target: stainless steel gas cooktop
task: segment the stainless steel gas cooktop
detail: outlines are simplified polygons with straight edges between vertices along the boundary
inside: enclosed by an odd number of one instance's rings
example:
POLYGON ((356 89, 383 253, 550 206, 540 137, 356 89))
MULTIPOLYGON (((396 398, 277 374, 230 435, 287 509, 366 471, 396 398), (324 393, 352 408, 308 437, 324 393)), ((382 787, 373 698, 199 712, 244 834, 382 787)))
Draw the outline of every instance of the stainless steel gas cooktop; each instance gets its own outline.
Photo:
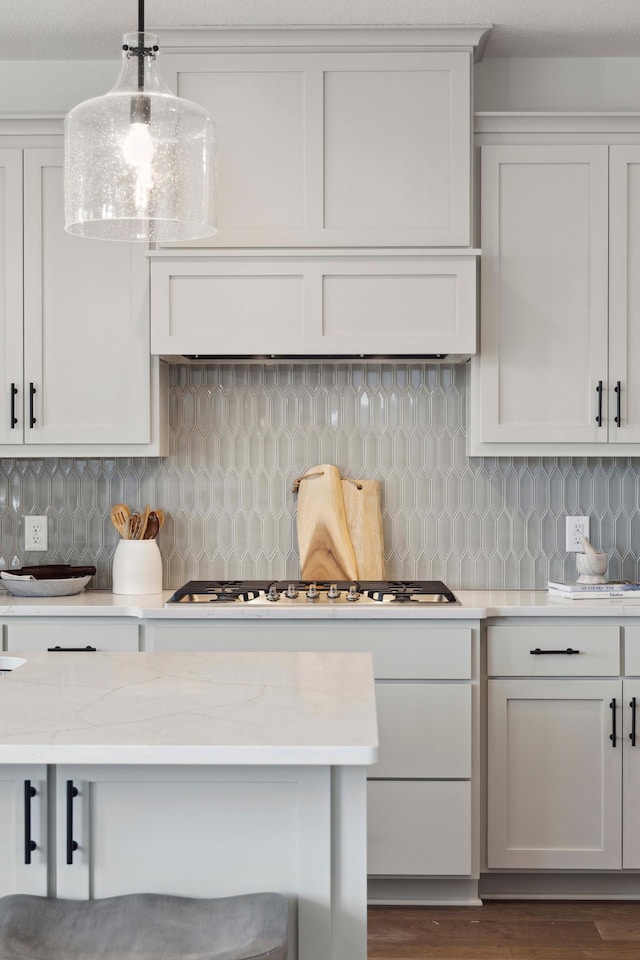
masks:
POLYGON ((249 603, 253 604, 280 603, 284 605, 298 604, 393 603, 397 605, 423 603, 443 603, 448 604, 460 602, 442 581, 356 581, 266 580, 258 581, 238 580, 234 581, 190 581, 178 589, 167 602, 167 605, 179 603, 249 603))

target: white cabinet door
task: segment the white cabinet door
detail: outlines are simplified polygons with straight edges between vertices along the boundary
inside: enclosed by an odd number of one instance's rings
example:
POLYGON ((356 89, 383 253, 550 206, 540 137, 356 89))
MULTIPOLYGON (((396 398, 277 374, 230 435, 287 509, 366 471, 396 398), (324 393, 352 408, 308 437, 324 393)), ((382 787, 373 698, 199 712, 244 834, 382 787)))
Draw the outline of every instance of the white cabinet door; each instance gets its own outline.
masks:
POLYGON ((0 765, 0 896, 19 893, 47 896, 47 773, 45 765, 5 765, 0 765))
POLYGON ((0 444, 22 444, 23 438, 22 400, 23 342, 23 265, 22 242, 23 222, 22 199, 22 151, 18 149, 0 150, 0 289, 3 293, 0 297, 0 444))
POLYGON ((94 618, 75 618, 71 620, 56 618, 32 620, 12 619, 7 623, 7 650, 13 652, 54 650, 59 647, 61 651, 85 652, 88 647, 99 651, 118 651, 137 652, 139 648, 139 625, 136 619, 120 621, 108 618, 101 620, 94 618))
POLYGON ((542 869, 619 869, 621 865, 622 756, 621 699, 622 686, 619 680, 522 679, 488 681, 488 813, 487 866, 491 868, 542 869), (612 740, 614 717, 616 722, 616 740, 612 740))
POLYGON ((517 443, 547 443, 605 443, 607 439, 607 394, 614 386, 607 380, 608 200, 608 148, 604 146, 487 146, 482 148, 481 279, 481 329, 480 360, 473 370, 479 381, 474 389, 473 402, 479 403, 479 439, 484 442, 517 443))
POLYGON ((150 369, 148 303, 147 296, 148 273, 144 245, 86 240, 68 235, 63 228, 63 151, 51 149, 26 149, 24 155, 24 269, 25 273, 24 302, 24 395, 25 441, 29 444, 104 444, 148 443, 150 439, 150 369))
POLYGON ((218 234, 200 246, 470 246, 470 172, 471 54, 467 52, 272 52, 163 54, 163 72, 179 95, 203 104, 216 119, 219 151, 218 234))
POLYGON ((623 720, 622 738, 623 748, 623 827, 622 864, 623 868, 638 870, 640 866, 640 680, 623 680, 622 710, 623 720))
POLYGON ((369 776, 376 779, 397 778, 459 779, 471 777, 471 708, 472 692, 470 683, 414 683, 376 682, 376 697, 380 744, 379 763, 369 768, 369 776))
POLYGON ((368 873, 373 876, 469 876, 472 870, 471 785, 470 781, 409 781, 376 780, 368 782, 368 873))
POLYGON ((640 327, 638 320, 640 309, 640 272, 638 268, 640 253, 640 146, 611 146, 610 151, 610 195, 609 228, 610 259, 609 292, 609 442, 620 443, 640 441, 640 327))
POLYGON ((331 902, 341 903, 342 892, 336 894, 334 884, 344 883, 344 876, 332 877, 332 870, 343 869, 332 858, 333 803, 331 770, 327 767, 249 767, 245 766, 183 767, 64 766, 57 767, 57 894, 61 897, 97 899, 138 892, 197 897, 220 897, 265 890, 281 893, 298 902, 292 918, 298 929, 292 935, 292 960, 296 957, 295 943, 299 941, 302 960, 325 960, 344 956, 331 950, 331 902))

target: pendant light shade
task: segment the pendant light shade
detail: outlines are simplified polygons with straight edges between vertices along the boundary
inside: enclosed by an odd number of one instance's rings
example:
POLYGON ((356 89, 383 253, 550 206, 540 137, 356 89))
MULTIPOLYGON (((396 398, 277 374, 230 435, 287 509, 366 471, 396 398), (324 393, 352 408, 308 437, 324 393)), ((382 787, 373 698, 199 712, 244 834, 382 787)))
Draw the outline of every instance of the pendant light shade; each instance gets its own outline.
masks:
POLYGON ((190 101, 174 96, 163 83, 158 71, 158 37, 140 30, 124 37, 122 69, 116 85, 105 95, 80 103, 67 116, 65 122, 65 229, 75 235, 107 240, 161 242, 198 239, 215 235, 215 127, 212 119, 202 107, 190 101))

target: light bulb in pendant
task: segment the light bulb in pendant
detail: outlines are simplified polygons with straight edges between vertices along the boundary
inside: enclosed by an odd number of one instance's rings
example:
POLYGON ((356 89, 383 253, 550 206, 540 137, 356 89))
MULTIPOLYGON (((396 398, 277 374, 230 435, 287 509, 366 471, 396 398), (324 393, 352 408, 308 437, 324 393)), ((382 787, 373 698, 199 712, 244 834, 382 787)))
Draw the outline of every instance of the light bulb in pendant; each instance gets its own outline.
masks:
POLYGON ((147 206, 148 194, 153 185, 152 165, 155 152, 155 148, 152 140, 148 123, 133 122, 123 144, 123 156, 126 163, 134 169, 136 180, 136 206, 142 210, 147 206))

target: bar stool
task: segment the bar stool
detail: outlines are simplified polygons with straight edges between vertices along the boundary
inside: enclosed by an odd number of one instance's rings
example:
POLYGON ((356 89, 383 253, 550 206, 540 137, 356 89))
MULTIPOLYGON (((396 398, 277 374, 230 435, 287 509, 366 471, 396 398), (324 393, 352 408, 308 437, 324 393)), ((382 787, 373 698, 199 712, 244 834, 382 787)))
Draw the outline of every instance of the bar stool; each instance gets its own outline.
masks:
POLYGON ((226 898, 200 899, 154 894, 131 894, 96 900, 69 900, 16 894, 0 898, 0 958, 6 960, 153 960, 287 960, 288 911, 286 898, 276 893, 254 893, 226 898))

